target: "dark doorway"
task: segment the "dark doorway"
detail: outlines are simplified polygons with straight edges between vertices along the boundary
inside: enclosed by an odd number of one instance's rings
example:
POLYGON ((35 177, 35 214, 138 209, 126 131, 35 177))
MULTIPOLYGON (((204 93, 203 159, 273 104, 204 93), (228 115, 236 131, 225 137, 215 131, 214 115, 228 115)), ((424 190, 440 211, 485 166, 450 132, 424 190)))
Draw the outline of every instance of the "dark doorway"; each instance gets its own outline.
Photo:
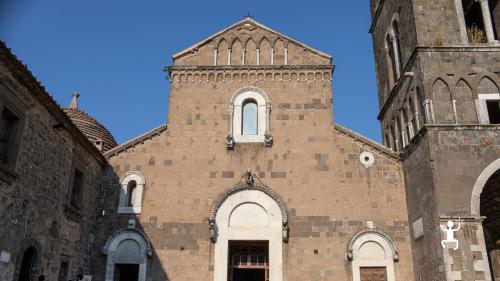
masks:
POLYGON ((487 181, 481 193, 480 202, 480 214, 485 217, 483 224, 483 231, 485 235, 486 248, 490 264, 490 268, 492 276, 492 280, 496 281, 500 281, 500 171, 496 171, 487 181))
POLYGON ((265 270, 263 269, 233 269, 233 281, 264 281, 265 279, 265 270))
POLYGON ((69 263, 64 261, 61 263, 59 274, 58 281, 65 281, 67 280, 69 265, 69 263))
POLYGON ((139 268, 139 264, 115 264, 115 269, 114 280, 117 281, 138 281, 139 268))
POLYGON ((269 266, 268 241, 229 241, 229 248, 228 281, 269 281, 269 266))
POLYGON ((34 270, 36 265, 37 259, 37 255, 36 250, 34 247, 30 247, 24 252, 23 256, 19 275, 19 281, 31 281, 35 280, 34 276, 34 270))

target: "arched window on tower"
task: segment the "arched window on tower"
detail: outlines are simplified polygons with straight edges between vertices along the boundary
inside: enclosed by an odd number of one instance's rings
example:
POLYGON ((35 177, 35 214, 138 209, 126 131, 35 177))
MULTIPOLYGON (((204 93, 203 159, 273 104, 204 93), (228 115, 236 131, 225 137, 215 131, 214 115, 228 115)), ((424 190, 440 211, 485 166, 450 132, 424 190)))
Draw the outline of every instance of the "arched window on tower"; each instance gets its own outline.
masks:
POLYGON ((416 133, 418 131, 417 120, 417 113, 416 105, 413 99, 410 97, 408 102, 411 114, 411 119, 410 121, 412 126, 410 136, 413 137, 416 133))
POLYGON ((395 59, 397 63, 398 71, 398 77, 401 72, 403 68, 402 58, 401 55, 401 51, 400 36, 398 24, 396 20, 394 20, 392 26, 394 34, 395 54, 395 59))
POLYGON ((390 89, 393 89, 392 88, 397 80, 397 74, 395 56, 395 52, 393 42, 393 38, 392 38, 389 33, 386 37, 386 42, 387 66, 389 82, 390 89))
POLYGON ((390 128, 390 134, 393 145, 392 148, 394 151, 398 151, 397 136, 395 133, 395 130, 393 125, 391 125, 390 128))
POLYGON ((420 117, 419 123, 421 124, 420 127, 428 122, 424 104, 424 100, 420 89, 418 86, 416 89, 416 96, 418 109, 419 119, 420 117))
POLYGON ((258 131, 258 127, 257 118, 258 120, 257 111, 257 105, 256 101, 252 99, 249 99, 244 101, 243 105, 242 116, 242 124, 241 128, 242 128, 241 134, 244 135, 257 135, 258 131))
POLYGON ((477 106, 478 118, 481 124, 500 124, 500 90, 496 84, 488 77, 481 78, 481 80, 477 88, 478 98, 476 102, 477 106))

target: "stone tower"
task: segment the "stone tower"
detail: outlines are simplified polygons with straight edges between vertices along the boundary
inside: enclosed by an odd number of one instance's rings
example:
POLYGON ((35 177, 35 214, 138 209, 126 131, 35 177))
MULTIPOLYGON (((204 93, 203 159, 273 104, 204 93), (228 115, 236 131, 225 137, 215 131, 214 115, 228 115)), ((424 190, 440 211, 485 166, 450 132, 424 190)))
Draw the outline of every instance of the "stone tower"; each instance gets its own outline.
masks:
POLYGON ((423 0, 403 0, 395 1, 371 0, 372 23, 370 29, 373 39, 377 74, 380 111, 378 117, 381 123, 384 145, 399 153, 403 162, 407 192, 407 201, 412 241, 415 280, 500 280, 500 208, 500 189, 499 185, 500 151, 499 133, 500 113, 499 105, 500 97, 500 45, 497 40, 500 36, 500 5, 498 1, 446 0, 433 1, 423 0), (445 237, 440 225, 444 227, 448 219, 464 219, 459 231, 453 233, 459 245, 456 251, 445 242, 446 249, 440 243, 445 237))

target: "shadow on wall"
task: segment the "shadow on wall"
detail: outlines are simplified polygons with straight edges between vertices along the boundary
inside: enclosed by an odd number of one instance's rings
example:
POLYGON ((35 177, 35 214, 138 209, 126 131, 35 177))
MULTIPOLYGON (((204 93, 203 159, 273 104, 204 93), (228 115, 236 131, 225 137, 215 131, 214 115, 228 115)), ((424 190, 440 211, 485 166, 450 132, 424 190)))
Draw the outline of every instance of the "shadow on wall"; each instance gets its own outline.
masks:
POLYGON ((111 166, 107 166, 105 172, 106 177, 101 199, 101 211, 97 218, 98 224, 90 268, 93 281, 134 281, 157 280, 171 280, 162 265, 151 242, 151 233, 146 226, 141 224, 139 218, 141 211, 142 189, 145 184, 144 178, 140 172, 128 172, 120 178, 115 172, 111 166))

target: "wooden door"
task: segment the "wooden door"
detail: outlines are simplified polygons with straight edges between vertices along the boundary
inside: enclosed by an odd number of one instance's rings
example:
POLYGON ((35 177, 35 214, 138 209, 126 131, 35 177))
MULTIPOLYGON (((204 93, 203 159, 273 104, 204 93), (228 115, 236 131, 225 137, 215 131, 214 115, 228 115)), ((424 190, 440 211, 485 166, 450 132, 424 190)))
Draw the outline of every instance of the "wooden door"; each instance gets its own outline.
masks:
POLYGON ((387 272, 385 267, 361 267, 360 269, 361 281, 387 281, 387 272))

